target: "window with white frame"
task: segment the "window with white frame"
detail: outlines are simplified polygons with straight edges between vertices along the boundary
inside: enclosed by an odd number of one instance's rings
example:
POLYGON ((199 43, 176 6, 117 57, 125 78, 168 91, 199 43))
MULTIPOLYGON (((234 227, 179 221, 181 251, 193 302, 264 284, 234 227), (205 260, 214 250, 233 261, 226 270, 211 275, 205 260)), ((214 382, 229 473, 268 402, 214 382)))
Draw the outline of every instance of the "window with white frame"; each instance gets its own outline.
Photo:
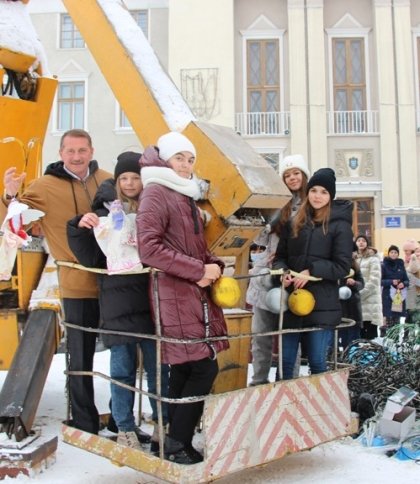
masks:
POLYGON ((59 82, 57 92, 57 130, 62 131, 76 128, 85 129, 85 81, 75 81, 69 82, 59 82))
POLYGON ((145 10, 131 10, 130 12, 132 16, 138 25, 142 30, 146 38, 148 38, 148 10, 144 9, 145 10))
POLYGON ((247 41, 247 101, 248 111, 250 118, 248 124, 249 134, 278 134, 279 130, 279 123, 277 118, 280 107, 279 54, 279 43, 278 39, 251 39, 247 41))
POLYGON ((280 114, 281 98, 280 37, 265 37, 260 34, 255 37, 250 36, 245 42, 246 59, 245 57, 246 101, 245 105, 246 113, 245 118, 242 119, 240 131, 249 135, 277 135, 284 132, 284 121, 280 114))
POLYGON ((333 98, 335 115, 334 120, 334 131, 337 133, 355 133, 365 132, 367 128, 365 115, 366 109, 366 85, 365 62, 365 47, 363 38, 351 37, 333 38, 332 43, 333 98))
POLYGON ((364 134, 379 134, 379 114, 377 110, 372 110, 371 101, 370 84, 369 38, 371 34, 371 28, 364 27, 351 14, 347 13, 331 28, 327 28, 326 32, 328 36, 328 63, 329 97, 328 123, 327 127, 329 135, 364 134))
POLYGON ((247 86, 248 108, 248 112, 271 112, 279 110, 280 91, 279 78, 279 44, 278 39, 253 39, 247 41, 247 86))
MULTIPOLYGON (((148 18, 149 20, 148 14, 148 10, 131 10, 130 12, 134 19, 138 25, 142 30, 146 38, 148 38, 148 18)), ((117 128, 123 130, 131 130, 132 128, 130 123, 126 115, 119 104, 117 102, 117 128)))
POLYGON ((123 108, 119 107, 119 125, 118 123, 119 128, 124 129, 132 129, 131 125, 126 115, 122 109, 123 108))
POLYGON ((81 48, 85 48, 85 43, 79 31, 68 14, 61 14, 60 21, 60 48, 64 49, 81 48))
POLYGON ((285 29, 279 29, 266 15, 260 15, 244 30, 239 31, 242 37, 242 76, 243 80, 242 101, 242 112, 236 113, 235 128, 241 134, 251 136, 278 136, 289 132, 289 113, 280 111, 285 104, 284 79, 284 41, 285 29))

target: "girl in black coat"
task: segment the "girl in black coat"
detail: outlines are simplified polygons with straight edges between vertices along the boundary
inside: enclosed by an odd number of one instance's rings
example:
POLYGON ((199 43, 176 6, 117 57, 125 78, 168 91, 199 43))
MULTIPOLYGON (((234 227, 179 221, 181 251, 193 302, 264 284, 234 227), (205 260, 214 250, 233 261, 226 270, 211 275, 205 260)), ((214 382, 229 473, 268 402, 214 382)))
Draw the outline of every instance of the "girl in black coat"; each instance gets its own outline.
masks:
POLYGON ((293 221, 286 225, 284 234, 279 243, 273 265, 274 268, 289 269, 301 275, 294 277, 290 274, 284 275, 285 285, 290 293, 295 289, 304 288, 311 292, 315 300, 315 307, 309 315, 299 316, 286 309, 284 315, 284 328, 319 327, 323 330, 285 334, 282 339, 283 363, 283 379, 291 379, 299 342, 302 340, 306 347, 311 374, 320 373, 326 371, 327 350, 333 328, 341 322, 342 313, 339 298, 337 281, 349 274, 352 260, 353 237, 352 230, 352 202, 343 200, 333 201, 336 192, 334 171, 329 168, 317 170, 308 182, 307 191, 308 196, 301 206, 293 221), (323 279, 316 282, 308 281, 307 276, 312 276, 323 279))
MULTIPOLYGON (((93 212, 74 218, 68 222, 67 233, 70 247, 81 264, 87 267, 107 268, 107 258, 97 243, 93 230, 100 222, 99 218, 108 216, 113 201, 120 200, 124 213, 133 215, 133 225, 138 206, 138 198, 142 188, 139 160, 140 153, 126 152, 118 156, 113 179, 106 180, 99 187, 92 206, 93 212)), ((149 279, 148 274, 134 274, 114 275, 101 274, 98 276, 99 300, 101 315, 101 329, 132 333, 155 334, 154 323, 151 316, 148 291, 149 279)), ((156 341, 146 338, 142 339, 122 335, 102 334, 102 341, 111 351, 110 372, 111 378, 131 386, 135 386, 137 365, 137 343, 142 348, 143 362, 147 375, 149 392, 156 395, 156 341)), ((133 412, 134 392, 111 383, 111 412, 118 428, 118 443, 139 449, 138 433, 133 412)), ((162 364, 162 395, 167 395, 168 366, 162 364)), ((157 408, 155 399, 150 398, 153 413, 152 418, 157 423, 157 408)), ((167 421, 167 405, 163 405, 164 420, 167 421)))

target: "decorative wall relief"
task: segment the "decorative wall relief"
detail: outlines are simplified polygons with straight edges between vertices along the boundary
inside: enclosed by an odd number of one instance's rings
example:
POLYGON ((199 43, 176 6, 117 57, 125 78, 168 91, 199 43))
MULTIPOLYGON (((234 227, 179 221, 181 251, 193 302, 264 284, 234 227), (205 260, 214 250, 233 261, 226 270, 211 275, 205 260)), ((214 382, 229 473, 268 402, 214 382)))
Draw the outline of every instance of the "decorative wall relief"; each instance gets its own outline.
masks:
POLYGON ((201 120, 208 120, 219 113, 218 100, 218 68, 199 68, 195 69, 181 69, 181 92, 188 105, 196 117, 201 120))
POLYGON ((373 156, 373 150, 335 150, 335 169, 337 177, 351 178, 368 177, 373 177, 375 174, 373 156))

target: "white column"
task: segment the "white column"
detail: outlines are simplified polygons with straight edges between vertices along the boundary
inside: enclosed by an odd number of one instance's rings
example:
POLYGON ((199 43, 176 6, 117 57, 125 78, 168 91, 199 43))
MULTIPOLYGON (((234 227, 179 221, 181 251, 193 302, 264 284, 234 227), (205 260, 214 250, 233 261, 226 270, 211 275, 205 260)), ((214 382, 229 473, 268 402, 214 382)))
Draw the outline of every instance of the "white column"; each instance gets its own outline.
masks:
POLYGON ((291 154, 300 153, 308 160, 308 128, 307 105, 308 100, 307 93, 307 79, 305 29, 305 4, 304 0, 288 0, 288 41, 290 102, 291 124, 291 154))
POLYGON ((374 6, 374 22, 378 71, 378 89, 380 132, 381 174, 383 184, 382 201, 384 206, 398 206, 400 202, 401 180, 399 165, 399 155, 397 135, 396 110, 396 96, 394 46, 392 19, 392 0, 373 0, 374 6))
POLYGON ((307 37, 308 59, 308 74, 309 120, 309 144, 311 167, 312 172, 321 167, 326 167, 328 164, 328 159, 326 121, 326 88, 325 67, 326 63, 325 54, 324 12, 323 10, 324 0, 307 0, 307 37))
POLYGON ((404 189, 401 194, 401 201, 403 206, 419 206, 419 172, 417 160, 416 142, 415 101, 413 70, 413 61, 414 57, 411 31, 410 0, 394 0, 394 17, 395 49, 396 55, 395 62, 397 82, 397 96, 398 108, 397 112, 399 140, 399 156, 404 189))

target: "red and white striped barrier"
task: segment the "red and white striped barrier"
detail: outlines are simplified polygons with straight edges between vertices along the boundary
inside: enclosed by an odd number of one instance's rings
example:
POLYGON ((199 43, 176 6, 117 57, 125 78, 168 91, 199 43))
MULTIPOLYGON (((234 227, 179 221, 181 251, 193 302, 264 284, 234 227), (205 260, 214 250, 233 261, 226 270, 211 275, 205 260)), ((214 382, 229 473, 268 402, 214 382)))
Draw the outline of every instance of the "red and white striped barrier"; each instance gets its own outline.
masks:
POLYGON ((287 454, 310 448, 348 434, 350 425, 350 405, 347 387, 347 369, 289 381, 264 385, 219 395, 208 400, 205 407, 204 420, 206 459, 206 476, 218 477, 280 458, 287 454))
POLYGON ((108 458, 118 464, 125 465, 173 483, 204 483, 250 467, 254 467, 281 458, 287 454, 304 450, 349 434, 351 421, 350 406, 347 384, 348 368, 293 380, 258 386, 210 396, 206 399, 203 416, 204 462, 194 465, 185 466, 162 460, 145 452, 121 446, 103 437, 94 436, 68 426, 63 425, 63 438, 67 442, 108 458))

